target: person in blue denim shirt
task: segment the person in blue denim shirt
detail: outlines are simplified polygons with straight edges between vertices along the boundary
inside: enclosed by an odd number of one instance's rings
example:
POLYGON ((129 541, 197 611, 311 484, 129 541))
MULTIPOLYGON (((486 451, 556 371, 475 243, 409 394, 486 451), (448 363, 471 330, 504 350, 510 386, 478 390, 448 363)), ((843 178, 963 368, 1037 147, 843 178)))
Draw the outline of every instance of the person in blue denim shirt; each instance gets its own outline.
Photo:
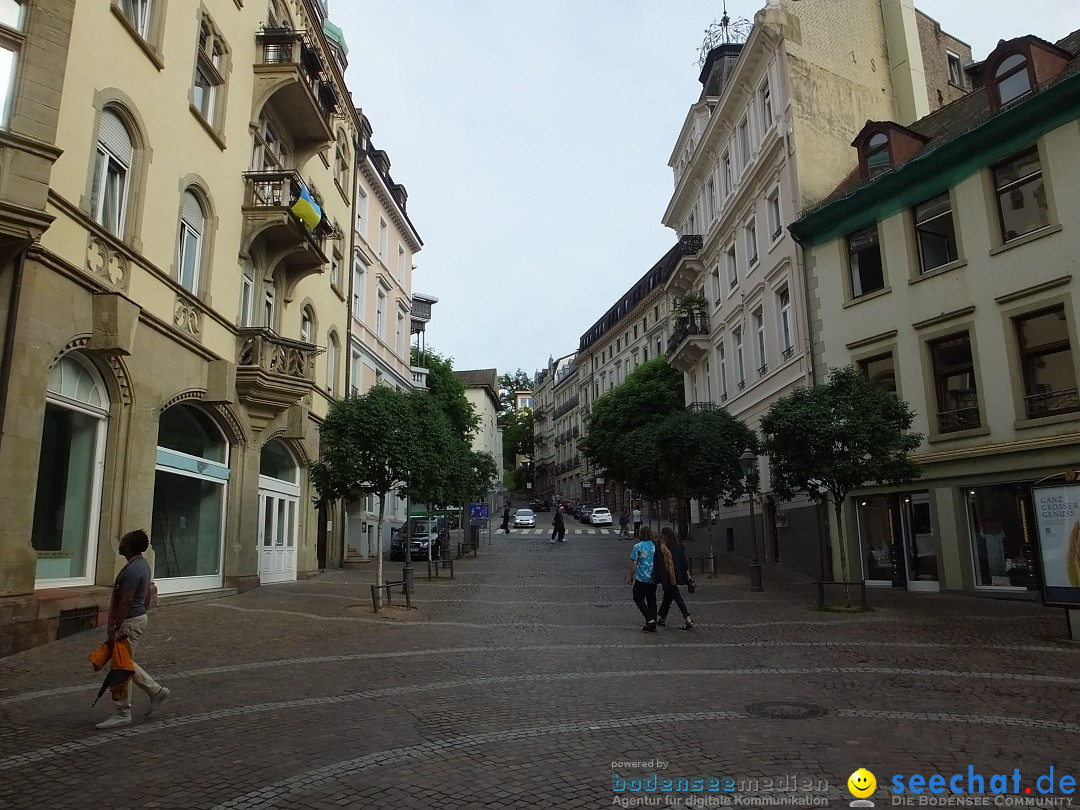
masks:
POLYGON ((654 573, 656 550, 649 527, 642 527, 640 539, 630 552, 629 577, 628 583, 633 589, 633 599, 647 622, 641 629, 646 632, 657 632, 656 583, 654 573))

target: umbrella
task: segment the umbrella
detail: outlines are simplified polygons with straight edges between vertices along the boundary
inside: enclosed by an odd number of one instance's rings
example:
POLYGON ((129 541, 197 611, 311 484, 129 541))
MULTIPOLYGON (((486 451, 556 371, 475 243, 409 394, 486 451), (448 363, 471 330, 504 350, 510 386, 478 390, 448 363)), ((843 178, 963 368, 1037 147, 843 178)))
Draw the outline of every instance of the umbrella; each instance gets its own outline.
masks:
POLYGON ((100 671, 107 663, 111 667, 104 680, 92 706, 94 706, 107 689, 111 690, 113 700, 119 700, 126 686, 134 674, 134 665, 127 637, 125 636, 111 643, 107 642, 100 645, 89 657, 95 671, 100 671))

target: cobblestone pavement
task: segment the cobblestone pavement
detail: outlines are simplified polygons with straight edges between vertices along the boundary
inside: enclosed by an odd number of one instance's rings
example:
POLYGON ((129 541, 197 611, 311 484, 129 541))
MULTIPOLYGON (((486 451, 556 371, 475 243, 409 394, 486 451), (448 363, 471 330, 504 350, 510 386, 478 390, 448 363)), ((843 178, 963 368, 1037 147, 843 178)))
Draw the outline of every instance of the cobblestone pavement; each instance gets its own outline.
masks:
POLYGON ((157 608, 137 657, 173 693, 154 717, 141 717, 147 698, 137 692, 133 725, 106 733, 92 729, 110 707, 89 708, 100 680, 85 658, 102 637, 95 631, 0 660, 0 808, 554 808, 626 806, 720 806, 721 800, 743 795, 743 806, 848 806, 847 776, 860 765, 878 775, 877 806, 891 803, 886 791, 893 774, 1008 773, 1022 773, 1021 792, 1050 767, 1080 777, 1080 649, 1065 642, 1062 613, 1024 602, 871 591, 872 613, 852 615, 809 610, 810 589, 766 568, 766 593, 750 594, 742 562, 700 582, 689 603, 698 627, 682 632, 676 617, 656 635, 643 633, 624 578, 629 544, 612 535, 585 534, 568 520, 568 543, 551 544, 543 532, 486 537, 477 557, 455 562, 455 579, 417 580, 414 611, 392 606, 375 616, 368 593, 373 571, 333 571, 312 580, 268 586, 237 597, 157 608), (735 779, 731 794, 706 790, 711 779, 735 779))

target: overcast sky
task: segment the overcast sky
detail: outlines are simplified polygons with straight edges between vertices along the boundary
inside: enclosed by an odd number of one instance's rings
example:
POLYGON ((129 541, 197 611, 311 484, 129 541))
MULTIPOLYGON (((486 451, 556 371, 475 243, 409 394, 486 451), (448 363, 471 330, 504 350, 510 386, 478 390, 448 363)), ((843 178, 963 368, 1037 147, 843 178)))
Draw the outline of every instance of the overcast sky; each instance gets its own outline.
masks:
MULTIPOLYGON (((674 232, 659 224, 673 188, 667 161, 689 106, 699 95, 697 55, 706 27, 723 14, 720 0, 356 0, 330 0, 330 16, 344 31, 350 51, 347 78, 354 101, 372 121, 374 144, 389 153, 394 180, 407 186, 409 213, 426 246, 415 258, 414 289, 439 297, 427 334, 428 346, 453 357, 457 369, 496 367, 499 373, 544 368, 548 358, 576 350, 580 336, 675 242, 674 232)), ((1079 0, 922 0, 917 6, 971 46, 976 60, 984 58, 1000 39, 1032 32, 1053 42, 1080 26, 1079 0)), ((728 0, 730 16, 750 18, 765 0, 728 0)))

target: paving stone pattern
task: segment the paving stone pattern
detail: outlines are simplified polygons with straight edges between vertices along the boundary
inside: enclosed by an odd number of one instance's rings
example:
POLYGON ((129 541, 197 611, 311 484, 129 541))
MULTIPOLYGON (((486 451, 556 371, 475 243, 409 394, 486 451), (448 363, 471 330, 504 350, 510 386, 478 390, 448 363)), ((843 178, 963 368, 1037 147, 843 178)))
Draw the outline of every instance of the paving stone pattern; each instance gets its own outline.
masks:
MULTIPOLYGON (((1080 771, 1080 648, 1064 641, 1063 614, 1028 602, 871 590, 872 613, 855 615, 812 611, 813 587, 766 566, 764 594, 750 594, 744 561, 723 557, 716 577, 698 576, 699 591, 688 598, 697 628, 682 632, 676 610, 659 634, 644 634, 625 579, 629 544, 615 532, 569 526, 568 543, 552 544, 543 525, 485 538, 477 557, 455 562, 455 580, 418 578, 412 612, 395 605, 376 615, 369 604, 372 570, 333 571, 308 581, 263 587, 241 596, 158 608, 139 647, 139 661, 174 692, 154 717, 142 718, 146 697, 137 691, 133 725, 106 733, 92 729, 108 712, 107 698, 90 710, 100 679, 85 657, 102 639, 97 630, 0 660, 0 808, 56 808, 599 808, 636 795, 670 806, 692 807, 709 793, 615 793, 621 779, 735 778, 745 807, 847 805, 846 778, 856 767, 867 767, 884 783, 895 773, 1013 772, 1080 771), (815 789, 791 788, 792 779, 815 789)), ((890 801, 879 787, 878 807, 890 801)))

